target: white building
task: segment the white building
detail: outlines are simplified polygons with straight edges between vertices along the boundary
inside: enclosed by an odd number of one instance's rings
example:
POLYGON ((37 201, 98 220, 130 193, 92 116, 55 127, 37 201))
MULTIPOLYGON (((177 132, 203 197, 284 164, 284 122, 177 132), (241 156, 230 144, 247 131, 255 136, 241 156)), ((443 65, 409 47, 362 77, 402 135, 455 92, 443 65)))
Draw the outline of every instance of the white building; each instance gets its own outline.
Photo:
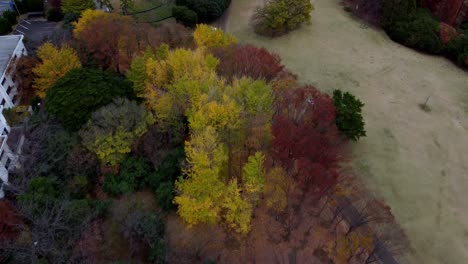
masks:
POLYGON ((6 36, 0 36, 0 180, 0 200, 3 196, 3 183, 8 183, 8 171, 17 159, 15 152, 12 151, 8 145, 8 136, 11 131, 11 129, 3 115, 3 109, 15 106, 18 102, 19 96, 18 94, 17 83, 13 75, 18 58, 27 54, 23 41, 23 35, 8 35, 6 36))

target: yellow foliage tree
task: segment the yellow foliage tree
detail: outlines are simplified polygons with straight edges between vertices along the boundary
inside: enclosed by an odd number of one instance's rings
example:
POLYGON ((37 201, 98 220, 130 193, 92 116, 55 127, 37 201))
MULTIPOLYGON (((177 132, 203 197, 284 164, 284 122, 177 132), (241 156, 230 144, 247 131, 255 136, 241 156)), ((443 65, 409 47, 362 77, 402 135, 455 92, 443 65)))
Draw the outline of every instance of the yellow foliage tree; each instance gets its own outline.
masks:
POLYGON ((237 39, 233 35, 223 32, 223 30, 212 27, 205 24, 198 24, 194 33, 194 39, 198 47, 205 47, 210 48, 221 47, 225 47, 237 43, 237 39))
POLYGON ((352 232, 345 236, 338 238, 336 242, 336 263, 340 264, 344 264, 349 263, 350 259, 359 251, 365 251, 369 253, 373 249, 374 245, 374 241, 372 235, 365 235, 358 232, 352 232))
POLYGON ((66 46, 59 48, 56 47, 50 43, 46 43, 38 48, 37 54, 41 62, 33 70, 33 72, 37 77, 34 82, 33 87, 37 96, 44 98, 47 90, 60 78, 73 69, 77 68, 81 68, 81 63, 74 49, 66 46))
POLYGON ((222 199, 224 195, 226 187, 220 176, 227 158, 226 148, 218 139, 215 129, 211 127, 207 127, 206 129, 197 134, 192 135, 191 141, 187 142, 185 146, 188 168, 185 172, 186 178, 176 182, 176 188, 182 193, 175 198, 175 203, 178 204, 178 213, 185 222, 190 226, 200 223, 216 223, 219 219, 222 206, 222 199))
POLYGON ((265 177, 264 162, 265 158, 264 154, 260 152, 256 152, 255 154, 249 157, 247 162, 243 168, 243 175, 242 175, 244 186, 246 193, 250 195, 252 201, 255 203, 259 200, 261 195, 263 194, 265 182, 265 177))
POLYGON ((115 14, 112 14, 106 13, 100 10, 98 10, 88 9, 83 12, 82 13, 80 19, 76 22, 72 23, 74 27, 73 34, 75 38, 79 38, 82 32, 86 29, 88 25, 97 20, 105 16, 111 16, 115 14))
POLYGON ((241 234, 247 234, 250 230, 250 226, 252 211, 252 206, 247 200, 242 198, 240 194, 240 188, 238 187, 237 180, 235 179, 228 184, 225 194, 225 198, 223 203, 223 207, 226 212, 224 218, 229 226, 236 231, 241 234))
POLYGON ((274 167, 268 174, 265 189, 266 203, 268 207, 278 212, 284 212, 287 206, 288 202, 288 192, 291 184, 291 180, 287 175, 285 170, 281 167, 274 167))

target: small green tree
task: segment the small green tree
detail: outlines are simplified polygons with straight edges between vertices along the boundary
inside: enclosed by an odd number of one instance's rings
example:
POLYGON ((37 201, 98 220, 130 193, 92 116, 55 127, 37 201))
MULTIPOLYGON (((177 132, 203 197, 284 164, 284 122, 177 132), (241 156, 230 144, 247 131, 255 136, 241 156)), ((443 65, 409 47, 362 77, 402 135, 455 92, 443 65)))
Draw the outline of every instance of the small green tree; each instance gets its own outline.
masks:
POLYGON ((356 141, 361 137, 366 136, 366 132, 364 128, 365 123, 364 123, 362 115, 362 108, 364 105, 361 101, 354 96, 348 92, 343 93, 341 90, 334 90, 333 95, 334 104, 337 112, 336 117, 336 124, 339 130, 343 133, 348 137, 356 141))
POLYGON ((197 13, 194 11, 190 9, 185 6, 176 6, 172 8, 172 13, 177 22, 182 23, 184 26, 189 27, 193 27, 197 24, 198 18, 197 13))
POLYGON ((5 35, 11 32, 12 30, 12 26, 10 22, 6 19, 2 17, 0 17, 0 35, 5 35))
POLYGON ((281 35, 298 28, 304 23, 311 23, 311 18, 310 14, 314 9, 314 7, 309 0, 270 0, 264 7, 256 9, 253 18, 254 29, 257 34, 266 35, 272 37, 281 35))
POLYGON ((90 118, 91 114, 99 108, 112 102, 113 98, 120 97, 134 98, 133 90, 130 82, 113 73, 90 69, 74 69, 58 80, 46 93, 46 108, 48 112, 59 119, 68 130, 77 130, 90 118))
POLYGON ((119 164, 124 159, 126 154, 130 153, 133 143, 143 135, 154 121, 152 114, 148 112, 141 106, 132 101, 125 99, 118 98, 112 103, 99 109, 93 114, 91 118, 79 133, 82 139, 83 145, 87 147, 90 151, 94 152, 102 163, 112 166, 119 164))

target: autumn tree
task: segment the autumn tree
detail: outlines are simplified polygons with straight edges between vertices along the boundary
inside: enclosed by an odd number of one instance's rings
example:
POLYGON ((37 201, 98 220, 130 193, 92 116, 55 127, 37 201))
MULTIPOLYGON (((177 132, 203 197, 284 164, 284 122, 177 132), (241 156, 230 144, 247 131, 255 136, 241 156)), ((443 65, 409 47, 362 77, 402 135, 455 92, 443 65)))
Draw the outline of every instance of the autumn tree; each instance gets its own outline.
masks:
POLYGON ((198 47, 214 48, 219 47, 226 47, 237 43, 237 39, 232 35, 224 32, 223 30, 212 27, 205 24, 198 24, 193 34, 195 42, 198 47))
POLYGON ((173 46, 181 46, 189 42, 190 37, 187 29, 180 25, 165 25, 155 28, 147 24, 137 23, 129 16, 124 16, 114 13, 109 14, 98 10, 86 10, 80 19, 75 25, 73 33, 74 37, 99 67, 105 69, 109 68, 120 73, 126 73, 129 68, 133 58, 141 54, 148 48, 155 48, 164 43, 173 46))
POLYGON ((266 35, 272 37, 284 34, 290 31, 298 28, 305 23, 310 23, 311 19, 310 13, 315 9, 309 0, 271 0, 263 7, 257 8, 253 17, 253 21, 255 32, 262 35, 266 35))
POLYGON ((47 90, 54 85, 57 80, 73 69, 80 68, 81 64, 75 51, 71 48, 66 46, 58 48, 49 43, 45 43, 37 50, 37 55, 42 62, 34 68, 33 72, 36 76, 33 87, 37 96, 44 98, 47 90))
POLYGON ((29 104, 30 99, 34 96, 35 93, 33 87, 35 76, 32 70, 39 64, 39 60, 35 57, 31 56, 23 56, 18 59, 14 73, 14 77, 18 82, 18 88, 20 96, 20 104, 29 104))
POLYGON ((193 134, 191 140, 186 143, 186 152, 188 167, 185 173, 187 177, 177 181, 176 186, 180 193, 174 200, 178 207, 178 213, 190 227, 200 223, 218 223, 222 207, 222 199, 226 189, 221 174, 224 169, 224 165, 228 158, 225 146, 220 142, 218 137, 214 128, 210 127, 205 127, 207 128, 196 134, 193 134))
POLYGON ((281 63, 281 58, 276 54, 269 53, 265 48, 258 48, 249 44, 240 44, 222 48, 212 49, 213 54, 221 61, 217 68, 217 73, 231 81, 233 78, 248 77, 255 79, 262 79, 269 82, 276 78, 279 73, 283 71, 284 67, 281 63))
POLYGON ((265 184, 265 175, 264 162, 265 156, 260 152, 258 152, 253 155, 249 157, 243 168, 243 182, 246 193, 249 195, 251 200, 255 203, 257 202, 263 193, 265 184))
POLYGON ((134 98, 131 83, 125 80, 119 76, 110 72, 104 72, 99 70, 89 69, 76 69, 71 71, 63 77, 59 79, 51 89, 47 92, 46 101, 46 108, 48 112, 59 119, 68 130, 77 130, 90 118, 91 114, 99 108, 110 103, 115 97, 125 97, 130 99, 134 98))
POLYGON ((281 94, 281 101, 279 105, 278 113, 274 119, 272 128, 273 132, 272 153, 273 157, 280 161, 290 174, 294 176, 301 184, 305 189, 309 189, 319 195, 325 190, 336 183, 340 158, 338 130, 335 124, 336 111, 332 100, 328 95, 320 93, 318 90, 310 86, 287 91, 285 91, 281 94))
POLYGON ((133 102, 126 99, 115 99, 112 103, 99 109, 93 114, 85 126, 81 129, 80 133, 83 143, 90 151, 94 152, 103 164, 113 166, 118 164, 122 161, 126 154, 131 151, 131 147, 135 141, 143 135, 147 130, 148 126, 154 123, 153 116, 142 107, 133 102))
POLYGON ((19 218, 17 214, 12 207, 7 201, 0 201, 0 241, 9 240, 14 238, 18 233, 17 227, 20 223, 21 220, 19 218))

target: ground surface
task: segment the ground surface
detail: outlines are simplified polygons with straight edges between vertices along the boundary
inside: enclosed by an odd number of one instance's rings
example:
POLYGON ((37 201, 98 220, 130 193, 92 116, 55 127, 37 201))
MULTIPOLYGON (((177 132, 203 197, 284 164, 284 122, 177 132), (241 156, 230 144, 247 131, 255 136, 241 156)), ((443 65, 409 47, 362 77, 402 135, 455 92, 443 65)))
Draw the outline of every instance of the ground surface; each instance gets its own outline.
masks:
POLYGON ((438 264, 443 263, 468 263, 468 195, 465 190, 468 186, 468 113, 468 74, 445 59, 421 54, 392 42, 383 32, 369 28, 342 10, 338 0, 313 0, 316 9, 312 15, 312 24, 286 36, 272 40, 254 35, 248 24, 254 6, 263 4, 263 0, 233 0, 225 27, 242 41, 265 47, 281 55, 286 66, 300 77, 301 81, 315 85, 328 93, 337 88, 353 92, 366 103, 364 114, 368 136, 353 145, 353 163, 357 172, 365 178, 371 188, 384 196, 393 209, 395 215, 410 237, 415 250, 410 263, 438 264), (430 112, 422 111, 418 105, 424 102, 429 95, 430 112))

